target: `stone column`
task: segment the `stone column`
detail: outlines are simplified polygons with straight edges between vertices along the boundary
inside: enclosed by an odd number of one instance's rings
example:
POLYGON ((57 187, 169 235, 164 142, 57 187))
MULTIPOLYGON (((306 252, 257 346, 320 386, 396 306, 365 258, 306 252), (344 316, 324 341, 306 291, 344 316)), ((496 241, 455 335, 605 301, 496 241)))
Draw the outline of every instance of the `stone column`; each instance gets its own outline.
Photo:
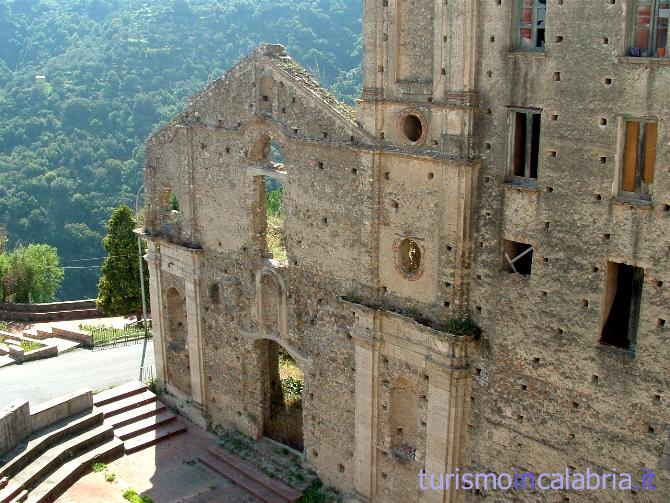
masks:
MULTIPOLYGON (((445 358, 443 354, 432 354, 427 366, 427 371, 429 378, 426 453, 425 470, 427 474, 437 474, 452 473, 461 465, 462 455, 462 443, 465 425, 466 395, 469 376, 465 352, 467 343, 454 342, 450 344, 452 357, 445 358)), ((456 501, 457 492, 453 487, 442 491, 428 490, 422 493, 422 503, 452 503, 456 501)), ((429 487, 429 479, 424 483, 429 487)))
POLYGON ((375 326, 374 313, 357 310, 357 323, 352 329, 351 334, 355 343, 355 445, 354 468, 354 486, 356 493, 356 501, 367 502, 372 500, 376 494, 377 452, 377 415, 379 400, 379 353, 381 342, 377 337, 378 333, 375 326))
POLYGON ((204 404, 205 395, 204 384, 203 345, 202 337, 201 306, 201 301, 199 293, 200 278, 196 267, 191 276, 185 278, 185 296, 187 319, 187 336, 190 366, 191 384, 191 392, 193 401, 200 405, 204 404))
POLYGON ((151 240, 147 240, 147 253, 145 258, 148 264, 149 278, 150 307, 151 311, 155 366, 156 370, 156 378, 159 384, 164 385, 168 382, 167 375, 167 368, 164 327, 163 305, 161 282, 161 261, 160 246, 155 242, 151 240))

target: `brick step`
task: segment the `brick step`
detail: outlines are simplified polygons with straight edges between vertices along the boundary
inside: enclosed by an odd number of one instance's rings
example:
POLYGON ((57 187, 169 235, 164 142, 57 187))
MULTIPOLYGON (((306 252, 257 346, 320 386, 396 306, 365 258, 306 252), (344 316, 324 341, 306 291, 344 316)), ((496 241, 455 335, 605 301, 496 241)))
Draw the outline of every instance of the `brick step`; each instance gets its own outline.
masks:
POLYGON ((41 329, 37 329, 36 328, 34 338, 40 340, 50 338, 54 336, 54 335, 50 328, 45 330, 41 329))
POLYGON ((261 503, 260 501, 252 496, 242 488, 238 486, 233 489, 229 487, 223 488, 210 489, 191 495, 179 500, 180 503, 230 503, 231 501, 249 503, 261 503))
POLYGON ((22 503, 26 501, 29 494, 27 490, 25 490, 20 493, 19 494, 16 498, 12 499, 10 503, 22 503))
POLYGON ((0 463, 4 463, 0 468, 0 479, 7 477, 13 477, 51 447, 63 441, 90 429, 102 425, 103 413, 94 407, 92 410, 86 411, 43 429, 37 435, 33 435, 21 443, 15 448, 0 458, 0 463))
POLYGON ((138 421, 122 427, 115 430, 115 436, 125 441, 131 438, 136 437, 144 433, 151 431, 176 420, 176 416, 171 411, 164 411, 158 414, 138 421))
POLYGON ((96 462, 108 462, 123 456, 123 442, 116 438, 110 438, 105 442, 90 450, 85 452, 65 463, 52 474, 40 483, 30 493, 26 503, 51 503, 63 493, 82 476, 90 471, 92 465, 96 462))
POLYGON ((155 445, 161 441, 168 439, 176 435, 186 432, 187 428, 181 421, 175 420, 152 431, 140 435, 125 441, 125 453, 130 454, 151 446, 155 445))
POLYGON ((198 457, 198 461, 226 478, 231 480, 262 503, 287 503, 290 501, 278 495, 272 490, 248 476, 241 470, 213 456, 209 452, 198 457))
POLYGON ((156 395, 148 391, 146 391, 140 394, 134 395, 127 398, 98 407, 102 410, 105 419, 151 403, 156 401, 157 399, 156 395))
POLYGON ((0 503, 7 503, 24 489, 30 490, 33 486, 56 470, 75 455, 101 443, 113 438, 113 429, 108 425, 101 425, 57 445, 53 446, 19 472, 10 481, 6 488, 0 491, 0 503))
MULTIPOLYGON (((32 329, 25 330, 21 332, 22 336, 29 338, 37 339, 39 340, 46 337, 41 336, 36 329, 32 328, 32 329)), ((42 333, 47 333, 43 331, 42 333)))
POLYGON ((0 356, 8 355, 9 351, 8 347, 4 344, 0 344, 0 356))
POLYGON ((148 387, 139 381, 131 381, 107 390, 103 391, 94 395, 93 403, 97 406, 102 406, 146 391, 148 387))
POLYGON ((232 454, 224 449, 219 447, 208 449, 208 454, 219 460, 233 467, 258 483, 270 489, 280 497, 289 502, 297 501, 302 495, 301 492, 294 489, 280 481, 269 477, 252 464, 232 454))
POLYGON ((158 414, 168 409, 161 401, 155 401, 155 402, 133 409, 123 413, 112 416, 105 420, 106 424, 111 424, 116 429, 121 428, 127 425, 135 422, 158 414))

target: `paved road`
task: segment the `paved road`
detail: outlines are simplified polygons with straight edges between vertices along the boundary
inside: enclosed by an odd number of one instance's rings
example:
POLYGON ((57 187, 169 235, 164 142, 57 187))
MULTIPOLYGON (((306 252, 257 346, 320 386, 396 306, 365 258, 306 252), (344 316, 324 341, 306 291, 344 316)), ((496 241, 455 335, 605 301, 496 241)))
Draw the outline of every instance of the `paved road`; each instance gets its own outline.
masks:
MULTIPOLYGON (((26 399, 33 403, 39 403, 82 388, 99 389, 138 378, 143 346, 143 342, 130 345, 101 350, 78 349, 53 358, 0 368, 0 408, 17 399, 26 399)), ((153 344, 150 340, 147 345, 145 365, 154 363, 153 344)))

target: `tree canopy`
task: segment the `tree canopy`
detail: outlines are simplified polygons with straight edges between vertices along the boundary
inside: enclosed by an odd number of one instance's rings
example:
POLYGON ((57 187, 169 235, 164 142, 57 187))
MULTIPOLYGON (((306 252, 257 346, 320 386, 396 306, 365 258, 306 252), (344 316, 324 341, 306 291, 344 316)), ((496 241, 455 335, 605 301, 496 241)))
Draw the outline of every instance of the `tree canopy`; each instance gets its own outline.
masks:
POLYGON ((11 252, 4 251, 0 252, 0 301, 7 302, 27 303, 31 302, 40 303, 53 301, 64 275, 56 248, 45 244, 33 244, 26 246, 18 246, 11 252))
POLYGON ((123 203, 133 205, 136 192, 142 182, 146 138, 183 108, 188 97, 222 73, 261 42, 283 43, 300 64, 310 69, 326 88, 350 102, 357 96, 360 83, 361 0, 230 0, 222 3, 205 0, 175 0, 155 3, 136 0, 24 0, 0 3, 0 209, 0 225, 7 229, 11 246, 30 241, 47 243, 58 248, 64 265, 78 268, 67 268, 60 298, 95 297, 103 252, 101 244, 106 220, 112 211, 123 203))

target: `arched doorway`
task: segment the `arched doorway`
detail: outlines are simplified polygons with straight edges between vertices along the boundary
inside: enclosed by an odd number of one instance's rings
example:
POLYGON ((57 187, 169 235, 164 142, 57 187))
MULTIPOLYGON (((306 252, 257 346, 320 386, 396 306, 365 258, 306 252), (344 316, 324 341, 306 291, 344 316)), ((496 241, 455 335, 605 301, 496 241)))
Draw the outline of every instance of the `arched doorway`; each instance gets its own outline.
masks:
POLYGON ((263 400, 263 435, 268 438, 300 451, 304 449, 303 428, 303 403, 302 396, 304 384, 304 374, 295 359, 279 344, 272 340, 264 339, 255 343, 260 352, 261 360, 263 400))

